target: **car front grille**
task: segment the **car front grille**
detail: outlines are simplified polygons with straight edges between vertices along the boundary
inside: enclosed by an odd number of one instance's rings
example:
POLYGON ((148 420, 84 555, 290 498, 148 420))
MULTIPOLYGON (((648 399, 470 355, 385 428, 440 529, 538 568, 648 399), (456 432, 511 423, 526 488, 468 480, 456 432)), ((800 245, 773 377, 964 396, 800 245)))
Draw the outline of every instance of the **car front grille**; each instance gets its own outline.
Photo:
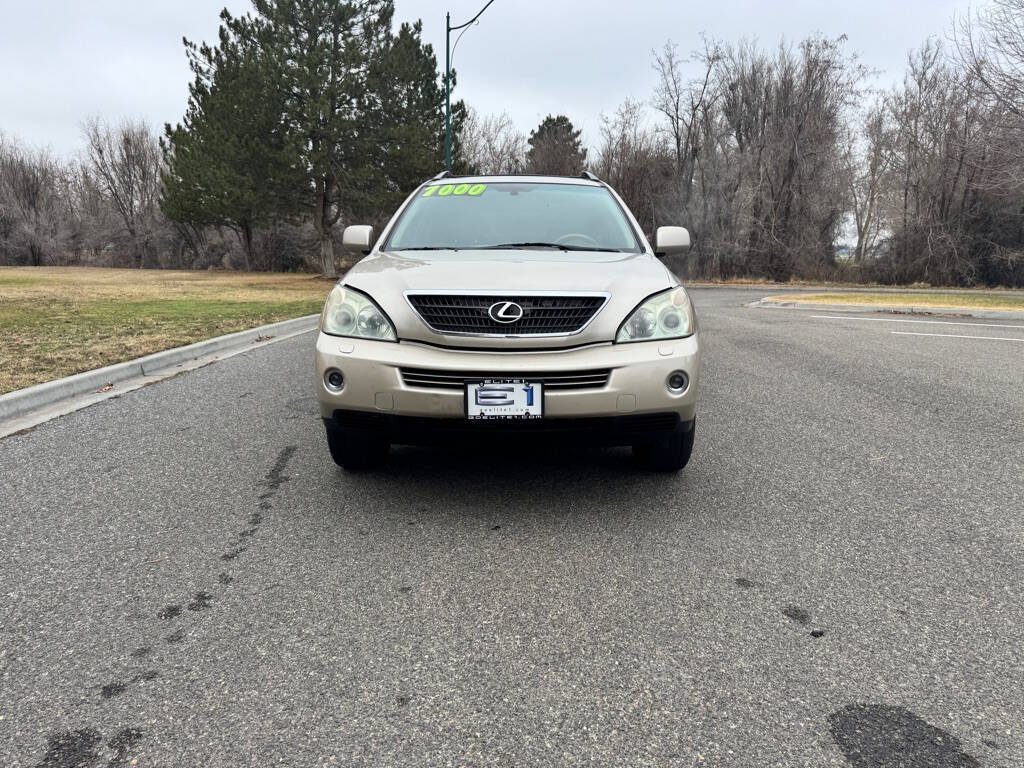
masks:
POLYGON ((402 381, 408 386, 437 389, 463 390, 468 382, 503 379, 520 379, 533 383, 541 383, 547 391, 603 388, 607 384, 610 374, 610 369, 596 369, 577 371, 545 372, 498 372, 454 371, 408 368, 401 368, 402 381))
POLYGON ((412 307, 430 328, 441 333, 473 335, 524 336, 539 335, 570 335, 581 331, 605 304, 608 297, 604 294, 531 295, 443 294, 409 293, 407 297, 412 307), (513 302, 522 308, 522 318, 514 322, 502 323, 492 319, 489 313, 491 306, 503 302, 513 302))

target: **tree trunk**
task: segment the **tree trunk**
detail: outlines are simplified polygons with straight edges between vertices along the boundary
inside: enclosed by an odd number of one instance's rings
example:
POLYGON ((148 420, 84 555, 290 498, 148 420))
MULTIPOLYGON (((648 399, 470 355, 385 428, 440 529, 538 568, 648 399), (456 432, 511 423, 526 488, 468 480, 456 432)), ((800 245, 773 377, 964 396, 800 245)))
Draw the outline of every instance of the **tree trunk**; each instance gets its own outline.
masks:
POLYGON ((326 175, 318 179, 318 197, 314 223, 319 239, 320 257, 323 276, 332 278, 337 277, 337 273, 335 264, 332 234, 333 224, 331 213, 330 193, 333 185, 333 177, 326 175))
POLYGON ((333 242, 330 229, 326 229, 320 231, 320 253, 323 275, 332 278, 337 277, 337 273, 335 265, 333 242))
POLYGON ((253 235, 251 222, 247 221, 242 224, 242 232, 245 254, 245 267, 246 271, 251 271, 253 260, 253 235))

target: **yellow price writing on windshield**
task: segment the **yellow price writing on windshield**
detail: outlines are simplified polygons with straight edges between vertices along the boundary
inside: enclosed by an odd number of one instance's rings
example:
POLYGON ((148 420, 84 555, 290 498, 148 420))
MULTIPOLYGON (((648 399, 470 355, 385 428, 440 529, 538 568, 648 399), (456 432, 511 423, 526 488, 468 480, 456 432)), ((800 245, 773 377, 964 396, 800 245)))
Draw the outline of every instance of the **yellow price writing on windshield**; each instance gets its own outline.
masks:
POLYGON ((423 192, 422 197, 431 197, 436 196, 440 197, 461 196, 478 196, 483 194, 486 189, 486 185, 482 184, 472 184, 463 183, 458 185, 452 184, 436 185, 428 186, 423 192))

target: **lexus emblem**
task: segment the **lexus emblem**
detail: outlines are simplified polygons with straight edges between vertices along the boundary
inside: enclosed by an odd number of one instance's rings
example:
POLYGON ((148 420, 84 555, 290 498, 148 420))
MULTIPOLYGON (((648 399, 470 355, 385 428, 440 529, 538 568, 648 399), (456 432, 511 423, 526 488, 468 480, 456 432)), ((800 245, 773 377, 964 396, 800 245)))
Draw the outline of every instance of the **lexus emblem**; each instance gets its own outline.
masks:
POLYGON ((522 318, 524 314, 523 308, 517 303, 510 301, 503 301, 492 304, 488 309, 488 316, 497 323, 508 324, 516 322, 522 318))

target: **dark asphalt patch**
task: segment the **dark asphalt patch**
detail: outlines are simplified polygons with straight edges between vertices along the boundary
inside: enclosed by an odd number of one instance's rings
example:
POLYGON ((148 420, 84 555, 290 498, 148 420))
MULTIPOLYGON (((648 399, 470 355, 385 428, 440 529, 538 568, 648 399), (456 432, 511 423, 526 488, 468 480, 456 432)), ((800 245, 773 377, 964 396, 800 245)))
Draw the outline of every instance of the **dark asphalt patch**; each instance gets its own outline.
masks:
POLYGON ((121 682, 113 682, 102 686, 100 692, 102 698, 108 699, 121 694, 126 690, 126 684, 121 682))
POLYGON ((166 642, 171 644, 175 644, 180 642, 185 638, 185 632, 182 628, 165 637, 166 642))
POLYGON ((42 761, 38 764, 38 768, 88 768, 101 758, 98 749, 102 741, 101 735, 93 729, 86 728, 74 731, 68 731, 54 735, 49 741, 47 751, 42 761))
POLYGON ((207 591, 199 591, 194 595, 193 600, 189 603, 188 608, 189 611, 197 612, 210 608, 212 604, 212 597, 207 591))
POLYGON ((833 738, 853 768, 979 768, 980 764, 975 758, 963 752, 956 737, 930 724, 903 707, 865 704, 852 704, 830 715, 829 724, 833 738))
POLYGON ((167 605, 159 611, 158 616, 160 618, 166 620, 174 619, 180 615, 182 611, 182 606, 179 604, 167 605))
POLYGON ((810 613, 804 609, 794 605, 789 605, 782 609, 783 615, 803 626, 804 626, 810 623, 811 617, 810 613))
POLYGON ((247 547, 241 546, 237 546, 224 553, 220 556, 222 561, 230 561, 235 559, 248 550, 247 547))
POLYGON ((139 682, 147 681, 151 681, 157 678, 160 674, 155 670, 147 670, 126 681, 114 681, 101 686, 100 693, 102 699, 109 699, 122 694, 126 691, 129 686, 139 682))
POLYGON ((141 730, 133 728, 124 728, 107 742, 107 746, 114 751, 114 755, 107 764, 107 768, 115 768, 126 764, 131 749, 136 743, 140 741, 143 735, 141 730))
POLYGON ((286 446, 280 453, 274 465, 266 477, 269 488, 271 497, 277 491, 282 484, 289 482, 291 478, 285 475, 284 472, 290 460, 297 448, 296 446, 286 446))
POLYGON ((107 768, 118 768, 127 764, 129 754, 132 748, 143 736, 142 730, 132 728, 123 728, 106 742, 106 750, 103 750, 103 737, 96 729, 87 728, 74 731, 69 731, 54 735, 49 741, 47 752, 36 768, 99 768, 102 764, 107 768))

